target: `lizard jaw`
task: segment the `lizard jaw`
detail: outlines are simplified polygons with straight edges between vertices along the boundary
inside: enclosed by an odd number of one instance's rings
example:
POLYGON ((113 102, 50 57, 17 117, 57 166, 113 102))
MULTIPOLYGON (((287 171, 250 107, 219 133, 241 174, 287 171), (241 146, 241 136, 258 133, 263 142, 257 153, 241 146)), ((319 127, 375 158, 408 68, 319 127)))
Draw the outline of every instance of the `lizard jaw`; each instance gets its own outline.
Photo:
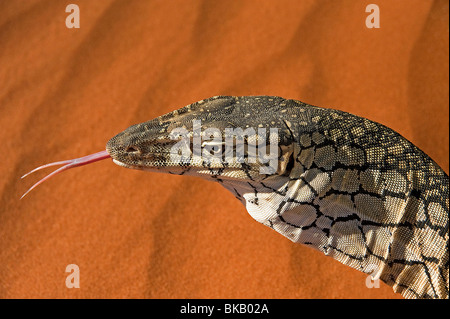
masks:
POLYGON ((114 161, 112 162, 119 166, 127 168, 135 168, 129 165, 119 161, 115 159, 111 159, 114 161))

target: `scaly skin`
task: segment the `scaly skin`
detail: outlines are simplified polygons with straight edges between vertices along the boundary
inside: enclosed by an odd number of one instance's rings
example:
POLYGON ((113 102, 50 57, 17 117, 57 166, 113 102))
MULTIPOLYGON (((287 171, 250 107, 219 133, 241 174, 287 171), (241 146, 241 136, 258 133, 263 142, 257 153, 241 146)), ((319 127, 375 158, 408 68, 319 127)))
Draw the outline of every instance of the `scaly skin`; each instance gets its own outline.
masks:
MULTIPOLYGON (((438 165, 419 149, 397 133, 378 123, 340 111, 311 106, 301 102, 277 97, 260 96, 256 97, 215 97, 198 102, 144 123, 132 126, 107 142, 107 150, 116 164, 130 168, 161 172, 199 176, 220 183, 240 200, 254 219, 275 230, 293 241, 310 246, 353 268, 372 274, 393 287, 394 291, 408 298, 448 298, 448 250, 449 178, 438 165), (208 163, 201 159, 182 161, 170 157, 170 149, 178 140, 169 135, 174 128, 184 127, 193 137, 193 120, 201 120, 203 131, 208 128, 218 128, 224 137, 226 128, 255 128, 255 136, 249 136, 244 143, 271 136, 256 136, 258 127, 278 129, 278 164, 275 173, 260 174, 261 163, 226 161, 208 163)), ((206 138, 202 146, 225 147, 206 138)))

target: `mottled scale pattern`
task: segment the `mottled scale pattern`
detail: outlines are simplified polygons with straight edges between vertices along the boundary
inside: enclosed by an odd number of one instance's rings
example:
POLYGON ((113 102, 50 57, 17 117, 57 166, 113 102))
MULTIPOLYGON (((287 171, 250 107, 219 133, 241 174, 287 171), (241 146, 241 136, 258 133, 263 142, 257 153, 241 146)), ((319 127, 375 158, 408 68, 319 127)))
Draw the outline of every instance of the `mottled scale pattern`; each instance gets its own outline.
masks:
POLYGON ((295 242, 315 248, 342 263, 380 279, 407 298, 448 298, 449 178, 437 164, 414 145, 397 133, 383 125, 345 112, 312 106, 299 101, 267 96, 248 96, 240 97, 218 96, 198 102, 145 123, 133 126, 111 139, 106 147, 117 164, 132 168, 198 176, 219 182, 241 200, 252 217, 295 242), (172 128, 181 126, 192 131, 191 119, 202 119, 202 128, 256 127, 278 128, 278 170, 273 174, 263 175, 258 172, 260 163, 224 163, 213 167, 202 162, 174 163, 169 159, 165 150, 170 143, 167 134, 172 128), (139 150, 138 154, 124 152, 130 145, 139 150))

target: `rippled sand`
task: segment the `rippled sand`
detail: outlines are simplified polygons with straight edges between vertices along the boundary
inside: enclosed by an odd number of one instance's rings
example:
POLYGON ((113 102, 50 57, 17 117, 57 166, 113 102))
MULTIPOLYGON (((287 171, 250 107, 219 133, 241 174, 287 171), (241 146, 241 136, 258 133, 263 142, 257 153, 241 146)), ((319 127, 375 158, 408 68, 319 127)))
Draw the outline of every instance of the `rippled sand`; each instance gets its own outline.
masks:
POLYGON ((448 1, 376 1, 381 11, 381 29, 366 29, 365 1, 181 1, 74 1, 81 9, 80 29, 67 29, 64 1, 1 1, 0 6, 0 135, 1 146, 0 185, 0 298, 334 298, 401 298, 383 283, 378 290, 365 287, 366 276, 304 246, 294 244, 268 228, 255 222, 233 195, 218 185, 200 179, 127 170, 107 160, 66 172, 40 186, 19 202, 20 195, 47 172, 36 173, 21 181, 20 176, 35 167, 48 162, 78 157, 103 150, 108 139, 132 124, 145 121, 198 100, 217 95, 276 95, 351 112, 382 123, 398 131, 431 156, 448 173, 449 169, 448 74, 448 1), (80 270, 80 289, 66 289, 66 267, 76 263, 80 270))

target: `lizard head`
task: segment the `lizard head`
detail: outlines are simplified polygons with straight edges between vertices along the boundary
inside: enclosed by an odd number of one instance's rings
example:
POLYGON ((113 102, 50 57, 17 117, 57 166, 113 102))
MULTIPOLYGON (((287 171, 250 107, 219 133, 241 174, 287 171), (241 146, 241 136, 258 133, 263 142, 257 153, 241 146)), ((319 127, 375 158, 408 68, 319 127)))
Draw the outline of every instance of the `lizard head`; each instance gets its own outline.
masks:
POLYGON ((268 105, 276 106, 286 100, 276 97, 240 97, 218 96, 197 102, 144 123, 133 125, 109 140, 106 149, 116 164, 124 167, 143 170, 226 179, 248 179, 257 180, 269 175, 282 172, 286 167, 285 154, 279 154, 286 148, 281 148, 282 144, 288 144, 282 134, 276 112, 270 112, 268 105), (274 114, 274 118, 268 121, 268 114, 274 114))
POLYGON ((286 102, 283 98, 266 96, 242 97, 218 96, 194 103, 144 123, 133 125, 109 140, 104 151, 71 160, 55 162, 41 166, 24 175, 22 178, 36 171, 52 166, 64 165, 33 185, 21 198, 41 183, 63 171, 75 167, 84 165, 111 157, 115 163, 124 167, 136 169, 177 174, 184 174, 223 180, 258 181, 274 175, 288 174, 292 161, 292 132, 289 127, 289 122, 284 120, 278 113, 287 112, 286 102))

